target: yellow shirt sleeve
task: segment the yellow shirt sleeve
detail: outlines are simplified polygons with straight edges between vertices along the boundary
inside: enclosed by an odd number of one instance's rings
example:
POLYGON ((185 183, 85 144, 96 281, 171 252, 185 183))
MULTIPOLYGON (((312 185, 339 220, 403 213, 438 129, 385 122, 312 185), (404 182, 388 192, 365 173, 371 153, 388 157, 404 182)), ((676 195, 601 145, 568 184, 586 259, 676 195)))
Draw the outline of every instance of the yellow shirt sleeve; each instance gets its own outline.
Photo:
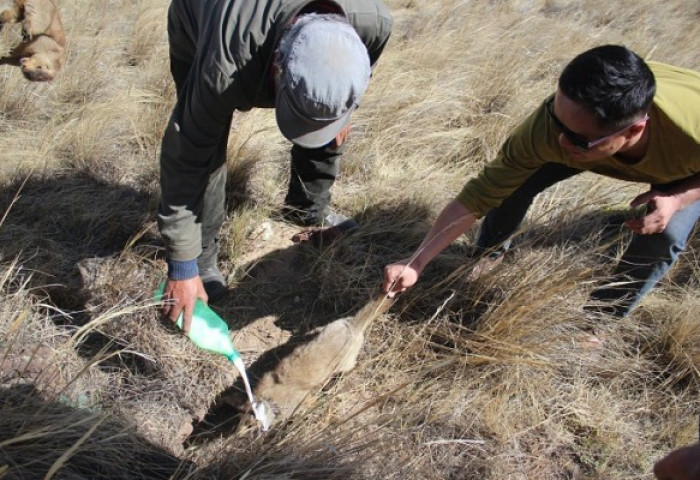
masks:
POLYGON ((478 218, 482 217, 492 208, 496 207, 526 181, 528 177, 543 165, 561 156, 560 149, 557 143, 553 125, 548 120, 545 106, 546 100, 517 127, 505 142, 494 160, 485 166, 477 176, 469 180, 458 195, 456 199, 478 218))

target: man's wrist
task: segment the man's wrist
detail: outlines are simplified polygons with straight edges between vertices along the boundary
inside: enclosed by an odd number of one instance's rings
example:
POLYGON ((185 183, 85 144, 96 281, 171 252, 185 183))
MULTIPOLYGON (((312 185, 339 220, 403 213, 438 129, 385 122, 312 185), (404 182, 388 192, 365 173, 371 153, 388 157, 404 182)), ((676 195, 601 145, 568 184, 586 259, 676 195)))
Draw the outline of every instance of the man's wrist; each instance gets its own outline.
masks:
POLYGON ((171 280, 187 280, 195 277, 199 275, 197 263, 197 259, 182 261, 167 259, 168 271, 168 278, 171 280))
POLYGON ((406 265, 413 269, 419 276, 424 269, 425 265, 424 260, 419 256, 421 255, 417 255, 408 259, 407 260, 406 265))

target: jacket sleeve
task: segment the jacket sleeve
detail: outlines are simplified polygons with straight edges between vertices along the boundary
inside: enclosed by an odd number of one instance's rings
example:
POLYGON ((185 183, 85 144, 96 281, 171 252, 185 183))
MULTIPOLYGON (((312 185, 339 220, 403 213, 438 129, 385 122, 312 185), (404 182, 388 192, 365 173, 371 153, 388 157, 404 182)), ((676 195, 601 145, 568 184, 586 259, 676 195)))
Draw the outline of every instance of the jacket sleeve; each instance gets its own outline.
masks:
POLYGON ((367 48, 370 59, 370 63, 373 67, 381 55, 390 37, 393 26, 393 19, 389 10, 382 2, 374 0, 370 2, 355 2, 352 7, 358 10, 347 12, 349 22, 351 23, 367 48))
POLYGON ((226 147, 233 109, 227 107, 224 95, 217 93, 224 91, 224 87, 209 77, 194 73, 200 70, 194 65, 180 93, 175 107, 164 133, 160 158, 161 176, 161 196, 158 218, 159 227, 168 251, 168 258, 177 261, 185 261, 197 258, 201 252, 201 217, 205 193, 210 173, 225 162, 226 147))

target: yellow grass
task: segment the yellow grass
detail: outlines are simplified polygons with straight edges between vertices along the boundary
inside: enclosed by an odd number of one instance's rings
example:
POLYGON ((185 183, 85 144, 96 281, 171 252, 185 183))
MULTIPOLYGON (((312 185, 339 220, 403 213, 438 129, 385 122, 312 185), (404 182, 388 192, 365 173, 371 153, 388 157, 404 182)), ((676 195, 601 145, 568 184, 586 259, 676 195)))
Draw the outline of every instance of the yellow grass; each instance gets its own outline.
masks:
MULTIPOLYGON (((614 325, 586 314, 581 308, 595 282, 609 272, 627 237, 625 230, 604 231, 607 214, 621 211, 644 187, 583 174, 546 192, 533 204, 512 257, 484 279, 466 282, 473 231, 445 251, 425 272, 420 283, 371 326, 357 368, 313 394, 287 425, 276 425, 270 433, 234 428, 235 412, 220 401, 237 388, 236 372, 222 359, 197 350, 160 318, 150 295, 164 275, 163 249, 156 227, 160 139, 175 98, 168 67, 164 0, 59 1, 70 53, 62 74, 52 84, 28 84, 15 66, 0 67, 0 478, 435 479, 651 479, 651 464, 671 448, 696 441, 700 360, 698 237, 674 270, 629 318, 614 325), (585 348, 580 333, 591 326, 603 330, 608 339, 602 349, 585 348)), ((223 229, 221 262, 233 293, 216 307, 240 339, 242 355, 255 374, 260 359, 284 352, 284 337, 293 342, 314 328, 359 311, 379 284, 383 265, 411 254, 442 206, 493 156, 511 129, 554 88, 561 68, 576 54, 595 45, 622 42, 646 58, 700 70, 700 10, 696 1, 507 0, 497 1, 386 0, 395 18, 395 29, 358 112, 334 194, 335 208, 360 220, 363 229, 321 253, 288 241, 295 229, 279 220, 288 176, 288 145, 276 129, 272 111, 236 112, 229 147, 229 215, 223 229)), ((0 51, 6 51, 17 32, 7 28, 0 36, 0 51)))

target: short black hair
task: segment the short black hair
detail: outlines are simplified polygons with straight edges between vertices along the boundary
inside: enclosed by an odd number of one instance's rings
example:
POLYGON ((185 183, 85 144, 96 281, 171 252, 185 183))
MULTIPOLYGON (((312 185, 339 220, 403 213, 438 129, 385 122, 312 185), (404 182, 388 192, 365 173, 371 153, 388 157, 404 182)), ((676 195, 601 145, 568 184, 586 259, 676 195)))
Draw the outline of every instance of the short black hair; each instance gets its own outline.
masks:
POLYGON ((656 84, 654 76, 648 65, 641 57, 624 46, 614 45, 605 45, 591 49, 576 56, 564 69, 559 79, 559 89, 570 99, 584 106, 593 114, 601 128, 623 128, 649 111, 656 91, 656 84))

